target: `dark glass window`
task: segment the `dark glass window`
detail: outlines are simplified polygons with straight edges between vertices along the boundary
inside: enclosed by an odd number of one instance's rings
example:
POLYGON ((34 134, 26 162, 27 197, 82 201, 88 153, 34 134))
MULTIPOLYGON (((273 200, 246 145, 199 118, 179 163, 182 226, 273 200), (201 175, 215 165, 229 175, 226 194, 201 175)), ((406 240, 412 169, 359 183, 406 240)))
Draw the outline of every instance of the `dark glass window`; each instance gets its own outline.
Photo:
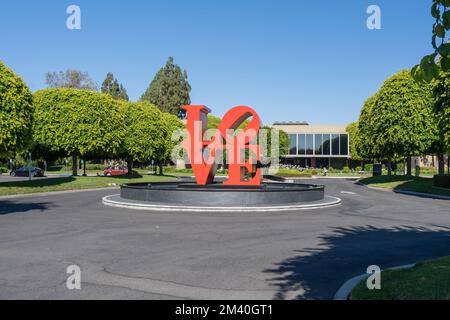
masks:
POLYGON ((330 134, 324 134, 323 137, 323 155, 330 155, 331 145, 330 146, 331 141, 330 134))
POLYGON ((289 135, 290 143, 289 155, 297 155, 297 135, 295 134, 291 134, 289 135))
POLYGON ((314 136, 311 134, 307 134, 306 137, 306 154, 309 155, 313 155, 314 147, 314 136))
POLYGON ((298 154, 301 155, 305 155, 306 153, 306 135, 304 134, 299 134, 298 137, 298 154))
POLYGON ((332 137, 332 155, 340 155, 339 146, 340 146, 339 139, 339 135, 337 134, 333 134, 332 137))
POLYGON ((346 134, 341 134, 340 137, 340 155, 348 155, 348 135, 346 134))
POLYGON ((316 134, 315 137, 315 155, 322 155, 322 134, 316 134))

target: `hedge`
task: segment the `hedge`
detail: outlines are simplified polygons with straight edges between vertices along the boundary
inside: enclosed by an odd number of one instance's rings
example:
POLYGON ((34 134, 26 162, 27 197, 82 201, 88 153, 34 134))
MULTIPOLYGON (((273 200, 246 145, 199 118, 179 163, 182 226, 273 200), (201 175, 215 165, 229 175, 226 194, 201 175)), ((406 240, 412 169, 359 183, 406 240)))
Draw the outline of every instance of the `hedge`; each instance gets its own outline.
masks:
POLYGON ((450 188, 450 175, 435 175, 433 179, 434 186, 439 187, 446 188, 450 188))

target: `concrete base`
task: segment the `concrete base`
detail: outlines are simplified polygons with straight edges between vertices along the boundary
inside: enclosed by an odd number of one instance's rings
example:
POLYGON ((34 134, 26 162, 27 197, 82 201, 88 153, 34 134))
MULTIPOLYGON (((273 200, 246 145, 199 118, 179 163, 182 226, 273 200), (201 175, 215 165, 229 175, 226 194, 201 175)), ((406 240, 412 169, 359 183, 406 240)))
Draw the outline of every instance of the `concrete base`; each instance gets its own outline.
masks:
POLYGON ((191 207, 256 207, 279 206, 305 204, 316 201, 323 200, 325 195, 323 185, 317 185, 294 183, 285 183, 265 182, 258 186, 231 186, 218 182, 205 185, 199 185, 194 182, 188 181, 174 181, 172 182, 140 183, 126 184, 122 185, 120 194, 121 198, 151 203, 161 203, 166 205, 182 207, 186 206, 191 207))

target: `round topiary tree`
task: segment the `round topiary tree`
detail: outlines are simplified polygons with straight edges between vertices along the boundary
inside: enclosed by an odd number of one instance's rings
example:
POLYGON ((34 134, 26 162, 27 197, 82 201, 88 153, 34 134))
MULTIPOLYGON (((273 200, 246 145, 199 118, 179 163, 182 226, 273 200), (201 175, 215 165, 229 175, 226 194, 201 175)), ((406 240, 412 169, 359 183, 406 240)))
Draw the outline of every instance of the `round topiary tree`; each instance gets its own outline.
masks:
POLYGON ((121 154, 127 156, 128 170, 131 174, 133 161, 147 162, 151 160, 155 159, 158 146, 160 143, 164 143, 164 134, 162 121, 162 112, 155 106, 147 102, 127 103, 123 101, 122 106, 126 124, 125 129, 123 148, 121 154))
POLYGON ((363 169, 364 165, 364 161, 365 159, 362 153, 361 152, 364 146, 361 140, 361 136, 359 130, 359 123, 357 122, 352 122, 346 127, 346 131, 349 135, 349 139, 350 143, 349 142, 350 155, 353 160, 359 161, 361 162, 361 166, 363 169))
POLYGON ((77 155, 114 155, 118 153, 123 142, 124 130, 124 116, 121 111, 119 102, 115 100, 108 95, 86 90, 58 88, 40 90, 34 94, 35 114, 35 119, 33 127, 33 132, 35 143, 45 146, 54 151, 63 151, 73 156, 73 174, 77 176, 77 155))
POLYGON ((363 155, 375 159, 387 159, 389 164, 392 159, 399 157, 408 157, 408 174, 411 174, 411 157, 433 152, 433 147, 438 137, 438 131, 432 107, 432 93, 430 85, 414 81, 409 71, 403 70, 386 80, 381 88, 374 96, 368 99, 363 108, 359 120, 359 130, 364 147, 360 150, 363 155))
POLYGON ((32 95, 23 80, 15 74, 12 70, 8 68, 0 61, 0 155, 10 155, 15 152, 24 150, 29 145, 31 138, 31 129, 33 109, 33 104, 32 95))
POLYGON ((166 161, 170 159, 172 151, 180 141, 176 141, 172 140, 174 132, 177 130, 184 128, 183 122, 176 116, 166 112, 162 112, 161 122, 161 126, 163 139, 158 141, 158 144, 155 155, 155 159, 158 164, 159 168, 159 174, 162 175, 163 173, 163 166, 166 161))
POLYGON ((131 172, 133 161, 147 162, 153 160, 157 162, 160 168, 160 174, 162 174, 162 166, 165 161, 170 158, 171 153, 176 144, 172 139, 173 132, 178 128, 184 127, 179 118, 171 114, 162 112, 154 105, 147 102, 127 103, 122 101, 122 109, 125 119, 125 129, 123 147, 121 154, 127 157, 128 167, 129 172, 131 172))

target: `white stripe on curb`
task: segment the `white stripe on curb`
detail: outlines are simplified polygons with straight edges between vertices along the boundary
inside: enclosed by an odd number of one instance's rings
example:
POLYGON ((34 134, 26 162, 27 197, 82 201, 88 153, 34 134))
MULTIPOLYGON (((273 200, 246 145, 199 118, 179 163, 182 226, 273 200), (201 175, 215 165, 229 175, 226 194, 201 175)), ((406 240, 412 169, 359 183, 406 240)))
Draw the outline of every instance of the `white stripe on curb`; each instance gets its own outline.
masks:
POLYGON ((140 210, 161 211, 196 212, 273 212, 284 211, 303 210, 325 208, 340 205, 342 200, 336 197, 326 196, 330 201, 322 203, 297 205, 276 206, 264 207, 209 207, 187 206, 176 206, 159 204, 143 203, 110 200, 110 198, 120 196, 116 194, 116 195, 105 196, 102 200, 103 204, 110 206, 122 208, 140 210))
MULTIPOLYGON (((368 274, 364 274, 357 276, 350 279, 345 282, 339 289, 335 294, 333 300, 348 300, 349 297, 353 289, 360 283, 368 277, 371 276, 368 274)), ((381 272, 388 270, 396 270, 413 268, 416 264, 416 263, 412 264, 411 264, 400 266, 389 268, 382 270, 381 272)))

